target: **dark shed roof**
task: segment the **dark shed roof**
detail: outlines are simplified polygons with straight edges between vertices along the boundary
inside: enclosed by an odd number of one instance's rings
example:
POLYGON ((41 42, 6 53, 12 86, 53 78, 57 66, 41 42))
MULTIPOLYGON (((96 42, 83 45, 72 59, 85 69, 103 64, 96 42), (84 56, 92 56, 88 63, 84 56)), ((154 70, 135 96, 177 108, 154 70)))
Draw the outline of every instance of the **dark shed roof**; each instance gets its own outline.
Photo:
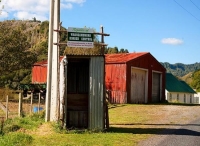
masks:
POLYGON ((196 93, 190 86, 183 81, 178 80, 177 78, 170 73, 166 73, 166 90, 170 92, 179 92, 192 93, 196 93))

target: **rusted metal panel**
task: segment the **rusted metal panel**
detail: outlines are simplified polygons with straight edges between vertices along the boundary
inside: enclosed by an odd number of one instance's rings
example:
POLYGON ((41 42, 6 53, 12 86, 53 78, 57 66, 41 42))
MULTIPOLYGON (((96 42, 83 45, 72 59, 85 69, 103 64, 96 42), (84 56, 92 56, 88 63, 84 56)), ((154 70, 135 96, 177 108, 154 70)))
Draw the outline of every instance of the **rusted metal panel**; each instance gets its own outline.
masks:
POLYGON ((45 66, 34 66, 32 69, 32 83, 46 83, 47 77, 47 67, 45 66))
POLYGON ((109 95, 109 102, 112 103, 125 103, 127 102, 126 89, 126 64, 106 64, 105 67, 106 72, 105 77, 105 81, 106 91, 107 89, 110 94, 109 95))
MULTIPOLYGON (((47 60, 43 60, 45 61, 42 61, 34 63, 33 67, 32 68, 32 83, 46 83, 47 81, 47 60)), ((60 62, 61 61, 64 56, 61 56, 60 58, 60 62)))
POLYGON ((148 52, 139 52, 135 53, 128 53, 112 54, 106 54, 105 57, 106 57, 105 59, 106 63, 125 63, 134 59, 136 59, 142 56, 149 54, 148 52))
POLYGON ((90 68, 89 75, 90 79, 89 92, 89 129, 96 129, 103 130, 105 126, 104 123, 104 57, 98 56, 100 57, 91 57, 90 60, 90 68))
POLYGON ((121 91, 114 91, 110 90, 106 93, 108 93, 108 99, 110 103, 117 103, 122 104, 127 103, 127 92, 123 91, 125 92, 121 91))

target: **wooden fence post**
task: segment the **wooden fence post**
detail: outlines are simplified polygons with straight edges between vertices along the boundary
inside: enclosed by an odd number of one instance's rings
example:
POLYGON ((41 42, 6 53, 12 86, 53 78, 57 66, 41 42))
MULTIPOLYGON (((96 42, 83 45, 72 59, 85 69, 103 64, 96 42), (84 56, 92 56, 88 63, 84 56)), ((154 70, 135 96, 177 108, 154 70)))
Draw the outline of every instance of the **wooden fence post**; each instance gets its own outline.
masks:
POLYGON ((19 105, 18 116, 21 117, 22 115, 22 93, 20 91, 19 96, 19 105))
POLYGON ((6 121, 8 118, 8 96, 7 94, 6 101, 6 121))
POLYGON ((41 97, 41 93, 39 93, 39 97, 38 104, 38 114, 40 110, 40 103, 41 97))
POLYGON ((31 99, 30 110, 30 114, 32 114, 32 110, 33 100, 33 93, 31 93, 31 99))

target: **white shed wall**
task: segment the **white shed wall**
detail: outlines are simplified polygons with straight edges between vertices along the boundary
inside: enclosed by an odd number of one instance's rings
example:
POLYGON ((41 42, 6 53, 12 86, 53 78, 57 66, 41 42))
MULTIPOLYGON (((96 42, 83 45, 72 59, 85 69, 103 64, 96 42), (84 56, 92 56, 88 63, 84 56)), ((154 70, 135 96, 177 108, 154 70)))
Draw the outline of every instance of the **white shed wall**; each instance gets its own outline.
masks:
POLYGON ((200 104, 200 92, 197 92, 197 94, 194 94, 194 103, 199 104, 200 104))
POLYGON ((168 92, 167 89, 165 93, 166 99, 168 102, 172 102, 185 103, 190 104, 195 104, 194 98, 194 94, 190 93, 173 92, 168 92))

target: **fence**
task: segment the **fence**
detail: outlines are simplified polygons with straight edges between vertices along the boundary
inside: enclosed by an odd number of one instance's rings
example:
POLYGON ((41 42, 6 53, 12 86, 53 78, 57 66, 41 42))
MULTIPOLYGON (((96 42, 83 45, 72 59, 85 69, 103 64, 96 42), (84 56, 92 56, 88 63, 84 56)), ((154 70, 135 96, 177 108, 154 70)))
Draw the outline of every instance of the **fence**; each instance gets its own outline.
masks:
POLYGON ((109 103, 114 104, 123 104, 127 103, 127 92, 123 91, 108 90, 106 90, 106 96, 109 102, 109 103))
POLYGON ((41 98, 41 94, 39 92, 38 95, 34 95, 32 92, 29 96, 24 97, 22 93, 20 92, 18 93, 18 97, 17 99, 9 98, 8 94, 5 98, 3 98, 1 99, 0 104, 0 118, 6 118, 4 119, 13 118, 19 116, 29 115, 33 113, 40 112, 40 111, 45 109, 45 98, 41 98))

